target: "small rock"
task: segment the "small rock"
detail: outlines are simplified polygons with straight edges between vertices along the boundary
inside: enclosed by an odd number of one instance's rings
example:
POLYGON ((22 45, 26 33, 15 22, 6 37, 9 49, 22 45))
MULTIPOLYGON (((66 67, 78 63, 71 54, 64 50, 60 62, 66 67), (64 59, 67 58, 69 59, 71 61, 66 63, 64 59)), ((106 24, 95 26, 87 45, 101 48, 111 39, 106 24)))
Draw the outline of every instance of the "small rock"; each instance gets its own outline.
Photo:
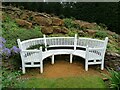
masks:
POLYGON ((73 22, 80 25, 80 27, 88 29, 94 28, 96 25, 96 23, 91 23, 79 20, 76 20, 73 22))
POLYGON ((92 35, 96 33, 96 30, 92 30, 88 29, 85 31, 89 33, 88 34, 92 35))
POLYGON ((32 23, 29 22, 25 20, 20 19, 16 19, 16 22, 18 25, 27 27, 29 29, 32 27, 32 23))
POLYGON ((60 26, 64 24, 63 20, 62 20, 58 18, 53 17, 52 20, 52 25, 56 26, 60 26))
POLYGON ((47 34, 49 34, 53 33, 53 28, 51 27, 46 27, 45 26, 41 27, 41 29, 42 33, 47 34))
POLYGON ((30 17, 26 14, 22 14, 20 17, 21 19, 26 20, 30 17))
POLYGON ((69 31, 66 27, 62 27, 61 33, 67 34, 69 31))
POLYGON ((61 33, 61 27, 59 26, 53 26, 53 33, 61 33))
POLYGON ((106 78, 103 78, 103 81, 108 81, 110 79, 106 78))
POLYGON ((38 24, 42 26, 49 26, 53 23, 52 22, 51 18, 47 18, 39 16, 35 16, 34 18, 33 16, 33 20, 38 24))

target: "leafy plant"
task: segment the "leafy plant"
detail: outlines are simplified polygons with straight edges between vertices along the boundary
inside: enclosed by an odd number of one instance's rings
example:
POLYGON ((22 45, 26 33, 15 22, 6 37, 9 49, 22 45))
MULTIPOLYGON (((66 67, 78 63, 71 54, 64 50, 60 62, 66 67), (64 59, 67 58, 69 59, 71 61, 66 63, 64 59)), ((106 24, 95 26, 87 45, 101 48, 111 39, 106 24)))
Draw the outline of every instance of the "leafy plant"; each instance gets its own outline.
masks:
POLYGON ((102 28, 107 30, 108 29, 106 25, 102 23, 101 23, 98 25, 102 28))
POLYGON ((120 38, 119 37, 119 35, 117 34, 113 34, 113 36, 112 37, 116 39, 120 38))
POLYGON ((116 88, 118 90, 120 89, 120 71, 117 71, 119 72, 112 70, 114 69, 108 69, 108 72, 110 76, 106 75, 105 75, 110 81, 110 87, 112 88, 116 88))
POLYGON ((64 26, 70 29, 72 28, 81 29, 79 25, 74 23, 73 24, 73 20, 68 18, 67 18, 65 19, 64 20, 64 26))
POLYGON ((40 26, 35 26, 31 29, 29 29, 29 30, 18 26, 14 20, 10 18, 8 19, 6 20, 8 21, 3 22, 2 25, 2 33, 4 38, 6 38, 7 42, 5 44, 6 47, 11 48, 13 48, 11 47, 15 45, 16 47, 17 43, 16 41, 19 37, 22 41, 23 40, 34 38, 38 38, 43 36, 43 34, 42 34, 40 26))
POLYGON ((14 87, 17 83, 18 82, 17 77, 21 75, 21 72, 19 71, 8 71, 7 69, 3 68, 2 71, 2 76, 0 78, 2 81, 2 88, 9 88, 14 87))
POLYGON ((95 35, 95 37, 105 39, 103 38, 107 37, 107 33, 103 31, 97 31, 95 35))
MULTIPOLYGON (((44 52, 45 51, 45 47, 46 48, 44 44, 36 44, 38 45, 29 46, 31 47, 27 48, 27 50, 34 49, 39 49, 41 46, 44 52)), ((47 46, 48 46, 48 45, 47 44, 47 46)))
POLYGON ((0 37, 0 49, 1 53, 0 54, 3 58, 3 59, 7 59, 11 56, 19 53, 20 51, 20 49, 15 46, 14 46, 10 49, 5 47, 5 45, 3 45, 7 42, 6 41, 3 37, 0 37))

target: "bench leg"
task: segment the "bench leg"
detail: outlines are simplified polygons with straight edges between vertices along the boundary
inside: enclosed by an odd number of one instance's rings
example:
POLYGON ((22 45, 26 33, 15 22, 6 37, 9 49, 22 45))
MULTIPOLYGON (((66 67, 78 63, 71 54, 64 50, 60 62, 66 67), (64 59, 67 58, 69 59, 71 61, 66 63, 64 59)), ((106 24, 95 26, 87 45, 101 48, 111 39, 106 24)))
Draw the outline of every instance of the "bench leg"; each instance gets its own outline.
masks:
POLYGON ((54 55, 52 55, 52 60, 51 64, 54 64, 54 55))
POLYGON ((70 55, 70 63, 72 63, 72 57, 73 57, 71 53, 70 55))
POLYGON ((43 73, 43 61, 41 61, 40 64, 40 73, 43 73))
POLYGON ((23 65, 22 69, 22 73, 25 74, 25 67, 23 65))
POLYGON ((101 70, 105 69, 104 68, 104 60, 103 58, 101 66, 101 70))
POLYGON ((85 63, 85 71, 88 71, 88 60, 86 60, 85 63))

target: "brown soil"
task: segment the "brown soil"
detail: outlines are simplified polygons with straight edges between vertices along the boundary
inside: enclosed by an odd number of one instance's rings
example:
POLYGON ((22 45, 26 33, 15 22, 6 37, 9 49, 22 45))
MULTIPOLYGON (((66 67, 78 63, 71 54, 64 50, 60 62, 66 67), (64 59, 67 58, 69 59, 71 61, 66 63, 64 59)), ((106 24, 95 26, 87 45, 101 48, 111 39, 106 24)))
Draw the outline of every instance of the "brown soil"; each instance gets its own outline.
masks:
POLYGON ((87 76, 91 76, 96 75, 101 77, 104 76, 100 73, 104 73, 106 74, 107 72, 105 68, 102 72, 100 69, 100 65, 95 65, 89 66, 89 70, 87 71, 85 71, 84 66, 84 59, 80 58, 74 57, 73 62, 71 65, 69 62, 69 56, 56 56, 55 59, 55 64, 52 65, 51 62, 51 60, 49 59, 44 60, 44 70, 43 74, 40 74, 39 71, 41 69, 37 68, 27 68, 26 70, 26 74, 21 76, 23 77, 21 78, 29 78, 34 77, 39 78, 43 77, 44 78, 55 78, 68 77, 72 77, 87 76))

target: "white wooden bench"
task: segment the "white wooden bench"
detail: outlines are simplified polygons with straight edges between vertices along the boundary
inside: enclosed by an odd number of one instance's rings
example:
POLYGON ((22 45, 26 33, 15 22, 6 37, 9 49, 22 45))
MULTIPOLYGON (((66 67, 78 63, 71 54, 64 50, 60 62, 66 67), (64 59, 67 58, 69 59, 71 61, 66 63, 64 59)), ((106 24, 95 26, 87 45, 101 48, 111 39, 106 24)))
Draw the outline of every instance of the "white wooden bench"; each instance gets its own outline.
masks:
POLYGON ((43 38, 39 38, 27 40, 21 42, 20 39, 17 39, 18 45, 21 50, 20 53, 22 61, 22 67, 23 75, 25 72, 25 68, 28 67, 40 67, 40 72, 43 73, 43 60, 48 57, 52 57, 51 63, 54 64, 54 55, 69 54, 70 56, 70 63, 72 63, 72 59, 73 55, 79 56, 85 59, 85 70, 88 71, 88 65, 99 64, 101 64, 101 70, 105 69, 104 68, 104 58, 107 45, 108 39, 108 37, 105 38, 105 40, 101 40, 88 38, 77 38, 77 34, 76 33, 75 37, 46 37, 45 34, 43 38), (39 48, 39 50, 34 49, 32 50, 28 50, 26 49, 32 46, 36 45, 40 44, 41 44, 45 46, 45 51, 42 50, 42 47, 39 48), (86 50, 76 49, 78 48, 83 48, 86 50), (71 47, 72 48, 67 48, 67 47, 71 47), (49 49, 49 48, 53 48, 53 49, 49 49), (57 49, 54 49, 55 47, 57 49), (64 46, 64 50, 63 48, 64 46))

